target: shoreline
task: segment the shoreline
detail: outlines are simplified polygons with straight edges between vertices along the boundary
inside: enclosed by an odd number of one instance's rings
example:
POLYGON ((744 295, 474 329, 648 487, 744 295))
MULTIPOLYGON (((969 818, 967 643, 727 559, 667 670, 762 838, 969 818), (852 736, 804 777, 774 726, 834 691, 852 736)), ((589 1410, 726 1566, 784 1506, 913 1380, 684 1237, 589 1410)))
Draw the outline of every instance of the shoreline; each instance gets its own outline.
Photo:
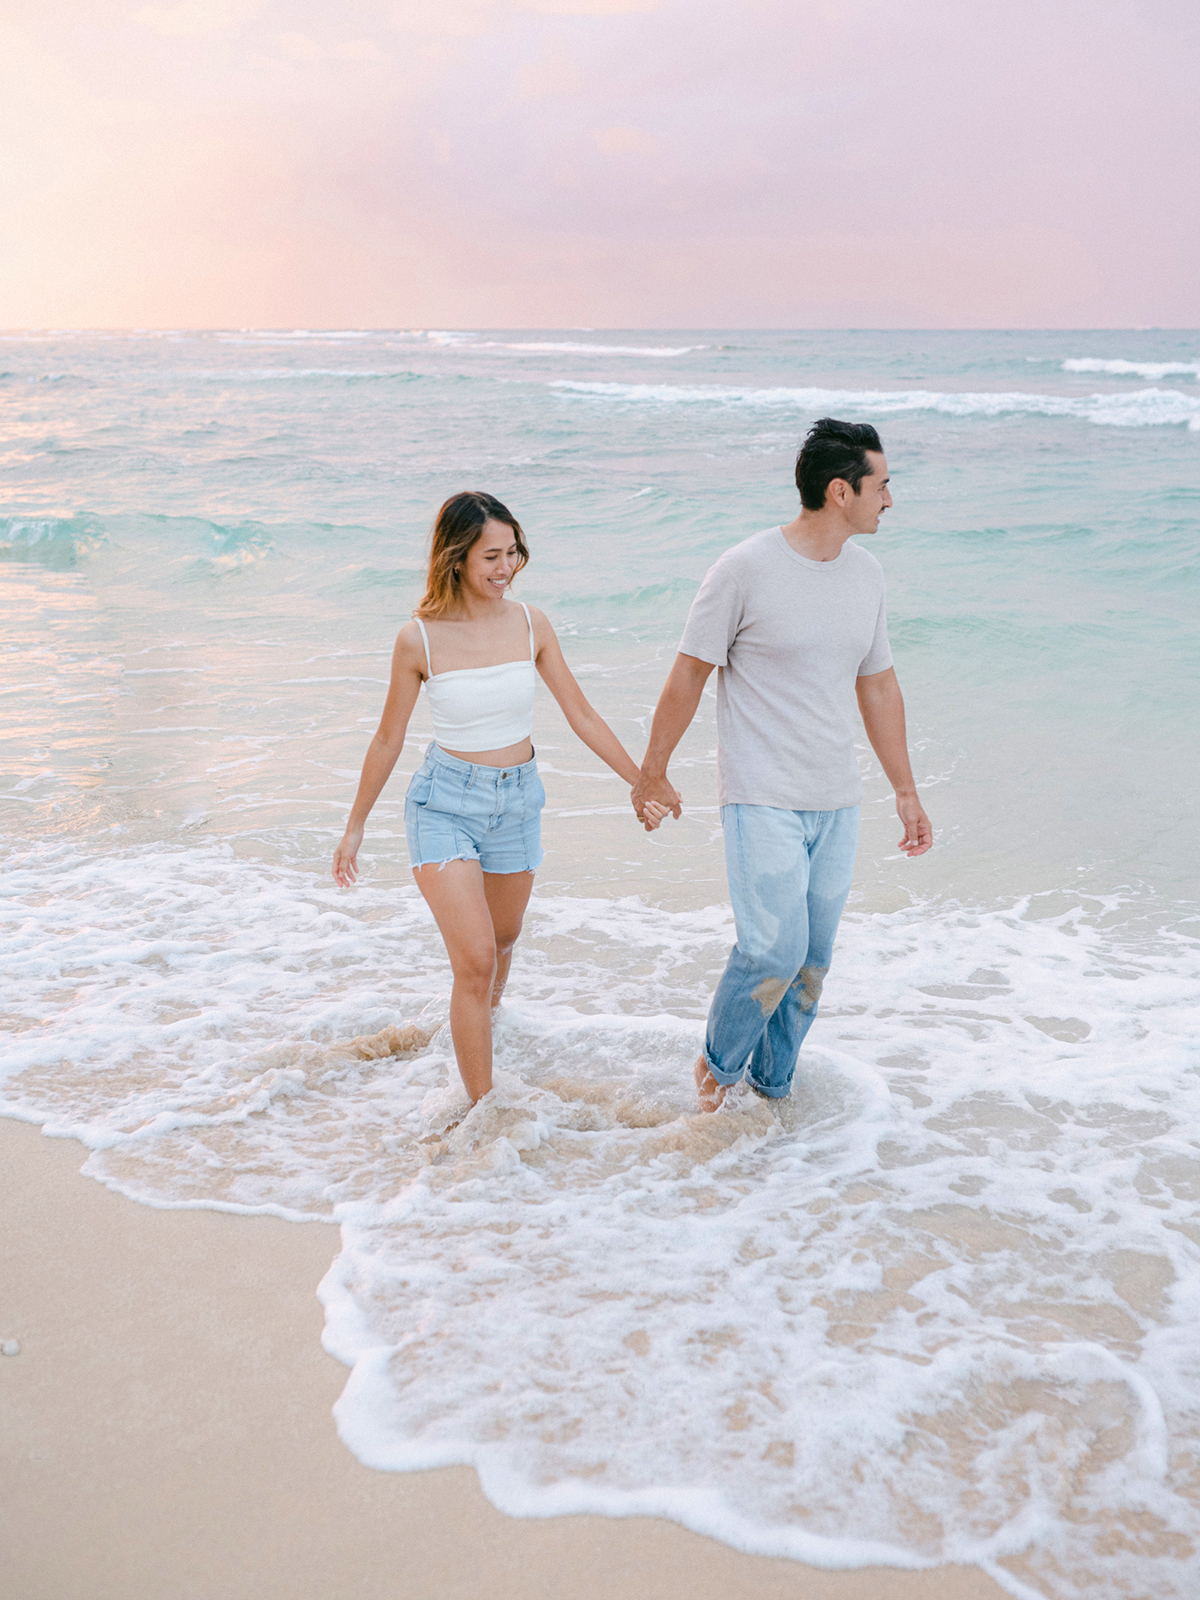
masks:
POLYGON ((542 1594, 560 1600, 729 1600, 1000 1600, 1004 1591, 977 1568, 822 1570, 777 1558, 749 1556, 663 1519, 586 1516, 513 1520, 494 1510, 467 1466, 395 1475, 364 1468, 338 1441, 330 1413, 348 1370, 321 1349, 322 1312, 314 1290, 339 1248, 336 1226, 193 1209, 161 1210, 134 1202, 79 1174, 86 1153, 75 1139, 45 1139, 37 1127, 0 1117, 0 1164, 5 1172, 2 1337, 20 1340, 20 1355, 0 1361, 4 1412, 1 1589, 17 1600, 319 1600, 352 1594, 362 1600, 521 1600, 542 1594))

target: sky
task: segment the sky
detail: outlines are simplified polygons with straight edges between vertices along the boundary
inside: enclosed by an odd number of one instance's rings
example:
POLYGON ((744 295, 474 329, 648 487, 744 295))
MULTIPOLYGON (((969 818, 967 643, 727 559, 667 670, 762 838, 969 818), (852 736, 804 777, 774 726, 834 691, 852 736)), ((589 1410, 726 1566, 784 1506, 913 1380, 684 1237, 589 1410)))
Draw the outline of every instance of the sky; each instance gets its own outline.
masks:
POLYGON ((0 0, 0 327, 1200 327, 1200 6, 1189 0, 344 0, 0 0))

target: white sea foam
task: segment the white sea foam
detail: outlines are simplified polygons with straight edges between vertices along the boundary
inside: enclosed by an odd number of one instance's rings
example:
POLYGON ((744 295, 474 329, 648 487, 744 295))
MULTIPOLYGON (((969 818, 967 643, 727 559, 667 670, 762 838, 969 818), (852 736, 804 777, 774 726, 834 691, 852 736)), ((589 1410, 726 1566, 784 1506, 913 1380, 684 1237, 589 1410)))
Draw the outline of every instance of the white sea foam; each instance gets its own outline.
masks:
POLYGON ((395 369, 270 367, 272 368, 245 368, 207 371, 195 375, 210 381, 224 383, 252 381, 271 381, 316 378, 331 378, 360 380, 383 379, 418 381, 421 375, 406 369, 395 369))
POLYGON ((1136 376, 1151 381, 1157 381, 1170 376, 1189 376, 1200 379, 1200 363, 1171 361, 1163 362, 1132 361, 1119 359, 1109 360, 1091 358, 1067 359, 1062 362, 1062 370, 1077 373, 1100 373, 1118 376, 1136 376))
POLYGON ((701 345, 692 345, 680 347, 613 345, 594 343, 563 341, 558 342, 542 341, 527 341, 503 343, 496 341, 481 341, 479 348, 495 348, 517 353, 554 353, 641 356, 655 358, 666 358, 685 355, 708 347, 701 345))
POLYGON ((825 1564, 977 1562, 1014 1595, 1167 1600, 1196 1593, 1200 1273, 1197 1041, 1198 949, 1179 938, 1131 949, 1104 932, 1096 905, 1038 922, 1021 905, 983 913, 948 907, 848 918, 794 1098, 776 1106, 739 1093, 717 1117, 696 1116, 689 1084, 707 998, 731 933, 726 907, 671 914, 639 903, 536 895, 497 1036, 497 1090, 468 1115, 444 1030, 414 1053, 380 1057, 361 1037, 416 1016, 426 1037, 444 1016, 445 956, 413 889, 340 892, 303 872, 238 859, 224 846, 99 853, 52 841, 9 854, 2 952, 10 1028, 4 1109, 90 1144, 89 1173, 150 1204, 218 1206, 340 1220, 345 1247, 323 1287, 329 1348, 353 1369, 336 1414, 342 1438, 369 1465, 403 1469, 472 1461, 492 1501, 513 1514, 662 1513, 743 1548, 825 1564))
POLYGON ((458 349, 501 350, 517 354, 569 354, 638 356, 654 358, 676 357, 710 348, 705 344, 680 346, 610 344, 593 341, 529 339, 507 341, 488 338, 478 332, 433 330, 411 331, 406 337, 458 349))
POLYGON ((282 344, 304 342, 347 342, 378 337, 375 330, 267 330, 243 329, 233 333, 223 333, 216 335, 219 342, 229 344, 282 344))
POLYGON ((713 384, 693 386, 553 380, 550 387, 567 392, 633 405, 701 404, 771 408, 817 412, 829 409, 867 410, 876 414, 929 411, 960 417, 1021 414, 1074 417, 1097 424, 1122 427, 1184 424, 1194 431, 1200 431, 1200 396, 1159 389, 1081 397, 1020 392, 905 390, 851 390, 779 387, 763 388, 713 384))
POLYGON ((409 330, 410 337, 426 340, 432 343, 450 345, 465 344, 477 341, 481 336, 476 332, 468 330, 409 330))

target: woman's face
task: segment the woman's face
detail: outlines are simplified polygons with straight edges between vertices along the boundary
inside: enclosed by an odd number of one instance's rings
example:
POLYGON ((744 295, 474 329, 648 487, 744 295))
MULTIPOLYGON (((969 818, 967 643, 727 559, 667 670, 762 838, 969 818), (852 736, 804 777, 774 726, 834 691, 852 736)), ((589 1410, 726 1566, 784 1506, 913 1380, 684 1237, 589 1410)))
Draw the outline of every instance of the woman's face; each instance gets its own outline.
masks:
POLYGON ((464 590, 479 599, 501 599, 518 568, 518 550, 513 529, 505 523, 488 519, 475 543, 471 546, 458 574, 464 590))

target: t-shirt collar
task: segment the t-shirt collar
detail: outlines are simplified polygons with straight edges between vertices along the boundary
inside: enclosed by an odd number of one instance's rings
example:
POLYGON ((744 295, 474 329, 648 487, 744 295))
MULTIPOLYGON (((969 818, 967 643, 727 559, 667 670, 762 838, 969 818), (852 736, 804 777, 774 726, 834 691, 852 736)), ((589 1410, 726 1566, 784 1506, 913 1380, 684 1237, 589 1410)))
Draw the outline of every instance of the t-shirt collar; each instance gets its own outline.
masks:
POLYGON ((849 540, 844 543, 837 556, 827 561, 818 561, 805 557, 795 550, 786 539, 780 524, 774 528, 778 543, 790 558, 806 568, 822 571, 829 571, 837 568, 843 561, 849 540))

